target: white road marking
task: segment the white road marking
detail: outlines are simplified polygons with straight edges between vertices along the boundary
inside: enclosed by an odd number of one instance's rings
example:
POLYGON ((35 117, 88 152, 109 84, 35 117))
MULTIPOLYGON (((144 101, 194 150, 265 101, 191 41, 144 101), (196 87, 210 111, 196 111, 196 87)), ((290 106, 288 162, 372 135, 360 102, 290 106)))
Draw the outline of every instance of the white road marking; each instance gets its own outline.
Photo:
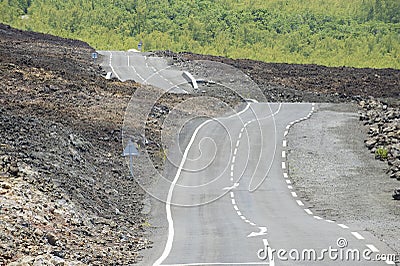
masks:
POLYGON ((235 176, 234 175, 233 171, 230 172, 231 177, 235 176))
POLYGON ((304 203, 300 200, 296 200, 296 203, 300 206, 304 206, 304 203))
POLYGON ((231 201, 233 205, 236 205, 235 199, 232 198, 231 201))
POLYGON ((239 211, 237 211, 237 214, 240 216, 243 214, 239 211))
POLYGON ((379 252, 379 248, 378 250, 374 245, 370 244, 365 245, 373 252, 378 253, 379 252))
POLYGON ((289 185, 288 184, 288 189, 291 190, 293 189, 293 186, 289 185))
POLYGON ((284 178, 288 178, 288 174, 287 173, 283 173, 284 178))
POLYGON ((290 125, 287 125, 286 128, 288 131, 290 129, 290 125))
POLYGON ((338 224, 338 226, 344 229, 348 229, 349 227, 343 224, 338 224))
POLYGON ((284 133, 284 137, 286 137, 288 135, 288 131, 285 131, 284 133))
POLYGON ((388 261, 385 261, 386 264, 391 265, 395 265, 395 262, 387 260, 388 261))
POLYGON ((242 133, 243 133, 245 128, 243 126, 240 131, 242 133))
POLYGON ((236 143, 236 147, 238 147, 240 143, 240 139, 238 139, 236 143))
POLYGON ((233 171, 234 167, 233 163, 231 166, 231 171, 233 171))
POLYGON ((256 224, 252 222, 250 222, 250 225, 255 226, 256 226, 256 224))
POLYGON ((286 152, 284 151, 282 151, 282 158, 285 158, 286 156, 286 152))
POLYGON ((242 214, 240 217, 242 220, 246 220, 246 216, 245 218, 242 214))
POLYGON ((238 138, 240 139, 242 136, 242 132, 240 132, 238 138))
POLYGON ((179 178, 183 168, 183 166, 186 160, 190 149, 198 133, 201 128, 212 120, 207 120, 198 126, 194 132, 186 148, 184 153, 180 164, 174 179, 172 182, 168 192, 166 203, 166 213, 168 224, 168 235, 164 250, 161 256, 157 260, 153 265, 160 265, 169 255, 172 248, 174 236, 174 228, 171 210, 171 203, 173 191, 176 184, 179 178))
POLYGON ((259 230, 259 232, 254 232, 250 233, 247 237, 251 237, 263 235, 267 234, 267 228, 265 227, 259 227, 260 232, 259 230))
POLYGON ((230 192, 230 195, 233 199, 234 197, 234 193, 232 192, 230 192))
POLYGON ((292 183, 291 180, 287 179, 285 180, 287 184, 291 184, 292 183))
POLYGON ((236 147, 234 151, 234 155, 237 155, 238 148, 236 147))
POLYGON ((297 196, 296 192, 291 192, 291 194, 293 197, 297 197, 297 196))
POLYGON ((287 146, 287 141, 285 140, 283 140, 282 146, 285 147, 287 146))
POLYGON ((322 220, 322 218, 318 216, 313 216, 314 218, 318 220, 322 220))
POLYGON ((235 163, 236 156, 233 156, 232 160, 232 164, 235 163))
POLYGON ((236 206, 238 205, 234 205, 234 209, 237 211, 239 211, 238 207, 236 206))
POLYGON ((366 239, 364 237, 357 232, 351 232, 352 235, 359 240, 361 240, 366 239))
POLYGON ((328 219, 324 220, 329 223, 334 223, 334 221, 328 219))
MULTIPOLYGON (((219 262, 211 263, 207 263, 201 262, 203 263, 193 263, 175 264, 162 264, 159 266, 196 266, 219 265, 269 265, 265 262, 238 262, 240 263, 234 262, 227 262, 223 263, 219 262)), ((268 264, 271 265, 273 264, 268 264)))
POLYGON ((304 209, 304 210, 307 214, 312 215, 313 214, 311 210, 309 209, 304 209))
POLYGON ((282 169, 286 169, 286 163, 284 162, 282 162, 282 169))

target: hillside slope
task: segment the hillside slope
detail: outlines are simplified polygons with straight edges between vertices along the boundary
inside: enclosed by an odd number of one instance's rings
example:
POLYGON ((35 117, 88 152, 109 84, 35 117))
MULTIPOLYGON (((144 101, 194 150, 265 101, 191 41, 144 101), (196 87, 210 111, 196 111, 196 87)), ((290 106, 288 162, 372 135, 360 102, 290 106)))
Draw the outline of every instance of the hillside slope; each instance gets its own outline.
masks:
POLYGON ((233 58, 247 58, 270 62, 307 63, 331 66, 344 66, 383 68, 400 68, 400 2, 396 0, 302 0, 274 0, 270 1, 254 0, 239 1, 229 0, 174 1, 136 0, 93 1, 71 0, 66 1, 21 0, 0 2, 0 22, 6 23, 18 28, 50 33, 55 35, 83 40, 100 50, 136 48, 139 41, 143 41, 145 50, 171 50, 176 52, 185 51, 206 54, 220 55, 233 58))

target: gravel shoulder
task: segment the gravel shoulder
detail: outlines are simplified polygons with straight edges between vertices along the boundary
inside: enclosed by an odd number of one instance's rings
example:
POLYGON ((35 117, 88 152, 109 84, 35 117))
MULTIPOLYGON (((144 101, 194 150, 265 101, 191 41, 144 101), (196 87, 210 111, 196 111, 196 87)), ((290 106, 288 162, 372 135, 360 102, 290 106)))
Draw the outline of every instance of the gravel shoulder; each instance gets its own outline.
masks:
POLYGON ((288 148, 289 172, 299 196, 303 198, 314 212, 326 218, 344 223, 351 227, 360 228, 371 232, 396 252, 400 253, 400 243, 399 239, 400 233, 399 221, 400 207, 399 203, 388 196, 399 182, 389 178, 386 172, 388 168, 386 163, 376 160, 372 154, 366 148, 363 140, 367 137, 367 129, 359 120, 358 110, 356 104, 319 104, 316 112, 310 119, 295 125, 291 130, 288 136, 288 148))

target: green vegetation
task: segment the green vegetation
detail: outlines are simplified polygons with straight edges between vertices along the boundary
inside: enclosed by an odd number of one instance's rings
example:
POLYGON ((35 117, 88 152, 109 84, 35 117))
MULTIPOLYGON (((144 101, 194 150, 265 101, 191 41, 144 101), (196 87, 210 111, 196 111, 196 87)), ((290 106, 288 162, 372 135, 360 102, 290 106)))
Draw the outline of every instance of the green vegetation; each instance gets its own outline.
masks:
POLYGON ((139 40, 143 41, 145 50, 156 50, 189 51, 206 54, 221 55, 234 58, 248 58, 271 62, 304 63, 312 63, 331 66, 344 66, 385 68, 387 67, 400 69, 400 0, 240 0, 99 0, 0 0, 0 21, 18 28, 42 32, 86 41, 98 49, 124 49, 135 48, 139 40))
POLYGON ((388 150, 385 148, 381 147, 379 148, 375 151, 375 155, 376 159, 386 160, 388 157, 388 150))

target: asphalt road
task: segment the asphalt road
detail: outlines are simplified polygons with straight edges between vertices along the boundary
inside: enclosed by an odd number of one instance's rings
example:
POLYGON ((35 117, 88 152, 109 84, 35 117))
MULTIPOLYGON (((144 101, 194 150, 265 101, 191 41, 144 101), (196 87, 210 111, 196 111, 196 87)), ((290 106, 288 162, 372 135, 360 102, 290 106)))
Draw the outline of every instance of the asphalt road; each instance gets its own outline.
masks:
POLYGON ((387 265, 393 262, 368 261, 363 257, 375 259, 377 254, 389 254, 393 253, 375 237, 361 228, 350 228, 339 221, 331 221, 315 215, 298 196, 290 179, 290 171, 294 171, 286 161, 287 145, 286 136, 292 124, 308 118, 317 107, 311 104, 272 104, 254 103, 237 115, 205 122, 196 128, 176 169, 174 178, 168 189, 167 203, 163 204, 168 222, 166 228, 159 230, 161 235, 143 264, 164 265, 255 265, 259 264, 280 265, 387 265))
MULTIPOLYGON (((268 103, 250 103, 242 111, 234 115, 211 120, 207 120, 194 128, 193 133, 176 142, 182 144, 183 150, 173 146, 168 155, 170 162, 166 168, 167 176, 156 183, 154 190, 161 200, 153 204, 152 213, 155 230, 152 237, 154 244, 153 248, 144 253, 143 265, 256 265, 260 264, 277 265, 380 265, 395 264, 389 260, 376 261, 378 255, 393 253, 387 246, 362 228, 350 228, 339 221, 331 221, 315 215, 312 210, 297 194, 290 178, 290 172, 295 171, 286 160, 288 143, 286 137, 292 125, 310 117, 319 108, 313 104, 268 103)), ((168 65, 164 59, 145 56, 144 54, 130 52, 99 52, 104 55, 103 66, 110 69, 121 80, 132 80, 180 93, 185 93, 188 85, 181 72, 168 65)), ((325 206, 314 206, 321 209, 325 206)))
POLYGON ((98 51, 99 54, 103 55, 103 60, 101 63, 102 67, 108 72, 112 72, 113 76, 121 80, 121 81, 132 80, 139 83, 151 85, 175 93, 187 93, 191 91, 191 87, 183 76, 183 72, 176 69, 163 58, 151 56, 148 54, 136 52, 114 51, 98 51))

